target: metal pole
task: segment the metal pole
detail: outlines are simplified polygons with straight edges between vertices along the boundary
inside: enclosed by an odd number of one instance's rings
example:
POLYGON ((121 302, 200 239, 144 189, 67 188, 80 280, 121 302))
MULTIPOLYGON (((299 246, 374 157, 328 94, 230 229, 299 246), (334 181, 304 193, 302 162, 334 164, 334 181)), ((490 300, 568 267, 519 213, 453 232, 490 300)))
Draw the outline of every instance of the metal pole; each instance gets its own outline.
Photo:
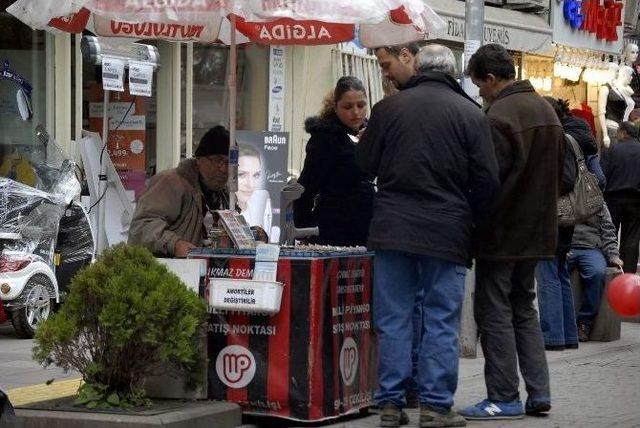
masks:
POLYGON ((229 209, 234 210, 236 205, 236 192, 238 189, 237 177, 238 163, 238 148, 236 142, 236 108, 237 86, 237 53, 236 30, 236 16, 231 13, 231 32, 230 36, 231 41, 230 48, 230 58, 229 77, 228 81, 229 87, 229 115, 230 121, 229 132, 230 136, 229 159, 228 183, 229 199, 229 209))
POLYGON ((106 227, 106 192, 108 184, 107 179, 107 164, 109 156, 108 146, 107 148, 109 127, 109 114, 108 110, 109 104, 110 91, 105 89, 103 103, 103 124, 102 133, 103 147, 100 153, 100 168, 97 199, 92 203, 97 204, 97 219, 96 254, 101 254, 103 250, 107 248, 106 227))
MULTIPOLYGON (((460 356, 464 358, 477 358, 477 326, 474 320, 473 313, 473 304, 475 292, 475 270, 468 271, 466 283, 460 334, 460 356)), ((466 0, 465 5, 465 35, 463 65, 466 72, 469 59, 479 48, 483 44, 484 36, 484 0, 466 0)), ((469 76, 465 76, 463 82, 463 87, 466 93, 476 100, 477 102, 482 103, 479 94, 478 88, 474 85, 469 76)))
MULTIPOLYGON (((469 59, 478 49, 483 44, 484 28, 484 0, 465 0, 465 31, 464 54, 464 69, 466 70, 469 59)), ((469 77, 465 76, 463 82, 463 89, 474 99, 479 100, 478 88, 474 85, 469 77)))
POLYGON ((186 70, 186 84, 185 86, 186 90, 185 95, 186 103, 185 107, 186 143, 186 158, 191 158, 193 154, 193 61, 194 49, 193 42, 188 42, 186 45, 186 62, 185 66, 186 70))

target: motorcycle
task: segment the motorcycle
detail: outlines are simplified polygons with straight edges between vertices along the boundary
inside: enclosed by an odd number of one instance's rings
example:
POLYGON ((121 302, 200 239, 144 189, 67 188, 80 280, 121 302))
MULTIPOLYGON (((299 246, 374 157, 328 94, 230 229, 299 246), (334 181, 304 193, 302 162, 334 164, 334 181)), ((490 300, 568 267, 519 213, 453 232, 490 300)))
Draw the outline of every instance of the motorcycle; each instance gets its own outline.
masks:
POLYGON ((39 323, 48 318, 56 307, 64 300, 71 278, 81 268, 91 263, 95 256, 95 244, 87 212, 77 200, 82 186, 76 176, 76 167, 74 162, 66 156, 40 125, 36 131, 39 147, 27 161, 23 155, 8 160, 10 166, 0 169, 9 171, 5 177, 0 177, 0 303, 19 337, 32 338, 39 323), (21 168, 22 174, 16 173, 21 168))

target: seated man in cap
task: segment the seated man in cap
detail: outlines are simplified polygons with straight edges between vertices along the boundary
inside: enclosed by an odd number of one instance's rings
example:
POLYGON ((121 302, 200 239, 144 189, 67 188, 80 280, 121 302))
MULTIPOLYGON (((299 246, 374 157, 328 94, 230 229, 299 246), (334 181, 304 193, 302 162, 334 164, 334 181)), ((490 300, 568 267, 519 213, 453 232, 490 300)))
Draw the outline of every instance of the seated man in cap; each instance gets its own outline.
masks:
POLYGON ((223 209, 229 209, 229 196, 226 187, 228 172, 229 133, 223 126, 217 126, 206 132, 196 150, 194 158, 182 160, 177 168, 160 172, 152 178, 139 198, 129 231, 128 243, 144 246, 160 257, 185 257, 191 249, 202 245, 205 232, 203 220, 208 211, 223 209))

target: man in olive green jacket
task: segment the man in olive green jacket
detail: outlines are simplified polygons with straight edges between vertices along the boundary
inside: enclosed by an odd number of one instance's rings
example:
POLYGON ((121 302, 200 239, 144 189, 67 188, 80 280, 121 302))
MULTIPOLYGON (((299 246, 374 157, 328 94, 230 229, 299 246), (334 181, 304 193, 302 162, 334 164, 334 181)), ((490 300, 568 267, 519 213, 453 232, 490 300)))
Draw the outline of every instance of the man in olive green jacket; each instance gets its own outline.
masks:
POLYGON ((205 231, 203 220, 208 210, 229 209, 229 196, 225 187, 227 182, 228 170, 229 133, 223 126, 216 126, 208 131, 202 138, 193 158, 181 161, 177 168, 160 172, 150 180, 145 190, 139 198, 129 231, 128 243, 143 246, 152 251, 156 256, 185 257, 191 249, 202 245, 205 231))

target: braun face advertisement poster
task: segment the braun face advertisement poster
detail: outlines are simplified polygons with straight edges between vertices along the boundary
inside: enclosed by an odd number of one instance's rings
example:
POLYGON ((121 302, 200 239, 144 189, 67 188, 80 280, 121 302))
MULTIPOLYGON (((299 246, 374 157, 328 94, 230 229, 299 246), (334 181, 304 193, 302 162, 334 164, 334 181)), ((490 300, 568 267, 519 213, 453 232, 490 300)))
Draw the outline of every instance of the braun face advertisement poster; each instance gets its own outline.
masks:
POLYGON ((278 243, 280 234, 280 193, 286 183, 288 175, 289 134, 281 132, 267 132, 237 131, 236 138, 239 148, 238 184, 237 201, 243 215, 250 226, 261 226, 269 236, 270 242, 278 243))

